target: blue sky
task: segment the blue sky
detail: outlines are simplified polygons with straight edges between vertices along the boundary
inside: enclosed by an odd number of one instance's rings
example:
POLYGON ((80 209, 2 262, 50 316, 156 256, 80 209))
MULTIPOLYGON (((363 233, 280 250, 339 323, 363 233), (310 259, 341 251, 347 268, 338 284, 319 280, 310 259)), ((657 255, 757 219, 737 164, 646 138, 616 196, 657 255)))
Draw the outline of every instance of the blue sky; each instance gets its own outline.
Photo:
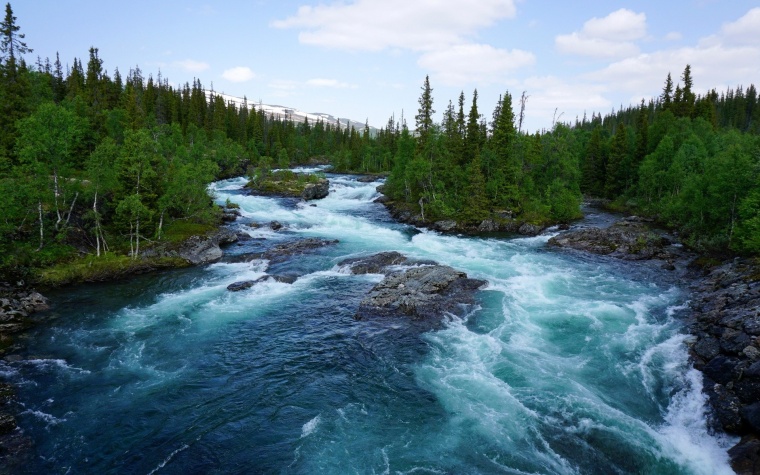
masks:
POLYGON ((429 74, 438 121, 450 100, 456 104, 460 91, 464 91, 468 109, 474 88, 479 92, 478 110, 489 118, 500 94, 508 90, 516 100, 524 90, 528 95, 525 124, 529 130, 549 128, 556 113, 563 120, 572 120, 586 112, 605 112, 658 95, 669 71, 676 82, 687 63, 691 64, 696 91, 760 83, 760 5, 757 0, 610 1, 462 0, 334 0, 312 1, 240 0, 217 2, 160 0, 119 2, 84 0, 16 0, 10 4, 33 53, 26 58, 30 62, 59 53, 63 64, 71 64, 76 56, 86 62, 90 46, 97 47, 109 73, 118 67, 123 75, 138 64, 145 76, 160 73, 175 86, 199 78, 205 86, 227 94, 245 96, 251 101, 290 106, 308 112, 325 112, 382 127, 393 113, 398 119, 403 113, 412 127, 423 80, 429 74))

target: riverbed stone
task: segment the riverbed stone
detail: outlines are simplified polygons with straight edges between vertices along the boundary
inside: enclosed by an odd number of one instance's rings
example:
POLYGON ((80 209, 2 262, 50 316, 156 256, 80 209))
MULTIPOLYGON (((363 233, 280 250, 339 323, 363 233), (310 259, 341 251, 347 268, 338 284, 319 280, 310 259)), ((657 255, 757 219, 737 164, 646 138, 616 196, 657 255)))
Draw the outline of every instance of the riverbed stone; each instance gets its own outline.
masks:
POLYGON ((407 257, 400 253, 395 251, 388 251, 379 253, 369 256, 344 259, 337 264, 341 267, 349 266, 352 274, 384 274, 386 270, 389 266, 404 264, 408 261, 407 257))
POLYGON ((415 320, 424 320, 434 325, 440 324, 447 313, 462 314, 461 304, 473 304, 475 292, 487 283, 482 280, 468 278, 465 273, 444 265, 434 265, 414 268, 390 275, 372 289, 366 298, 361 301, 357 315, 357 320, 377 316, 405 316, 415 320))

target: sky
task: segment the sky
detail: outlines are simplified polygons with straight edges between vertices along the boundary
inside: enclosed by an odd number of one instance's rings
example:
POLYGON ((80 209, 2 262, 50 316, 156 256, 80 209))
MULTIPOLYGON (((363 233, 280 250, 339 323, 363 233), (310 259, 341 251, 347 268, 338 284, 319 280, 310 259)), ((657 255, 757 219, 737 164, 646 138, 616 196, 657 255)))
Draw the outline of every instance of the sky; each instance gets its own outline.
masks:
POLYGON ((606 113, 659 95, 669 72, 677 84, 685 66, 690 63, 696 92, 760 83, 760 0, 555 1, 521 0, 234 0, 224 1, 162 0, 117 2, 106 0, 14 0, 10 4, 32 53, 26 56, 28 64, 59 54, 64 67, 78 57, 86 64, 89 47, 96 47, 110 76, 117 67, 123 76, 138 65, 144 76, 160 74, 175 87, 198 78, 206 88, 259 103, 288 106, 307 112, 322 112, 383 127, 393 115, 398 122, 403 114, 412 129, 426 74, 433 89, 435 117, 439 123, 450 100, 456 105, 462 90, 468 112, 474 89, 478 90, 478 110, 489 119, 502 93, 510 92, 516 105, 523 91, 526 95, 524 130, 550 129, 555 120, 571 121, 594 112, 606 113))

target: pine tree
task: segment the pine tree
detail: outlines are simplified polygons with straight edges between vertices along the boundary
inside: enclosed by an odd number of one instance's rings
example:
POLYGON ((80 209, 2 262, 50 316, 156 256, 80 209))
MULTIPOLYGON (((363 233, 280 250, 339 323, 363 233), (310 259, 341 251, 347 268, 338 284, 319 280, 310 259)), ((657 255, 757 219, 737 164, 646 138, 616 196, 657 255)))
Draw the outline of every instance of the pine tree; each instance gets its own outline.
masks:
POLYGON ((26 34, 19 33, 20 27, 16 23, 17 18, 14 15, 10 3, 6 3, 5 14, 4 20, 0 24, 0 51, 5 57, 5 65, 15 73, 16 61, 17 55, 34 52, 26 44, 23 40, 26 34))
POLYGON ((661 96, 661 101, 663 110, 667 110, 671 108, 673 100, 673 84, 670 72, 668 73, 665 85, 663 88, 663 92, 661 96))
POLYGON ((432 108, 433 104, 432 91, 427 74, 422 89, 422 94, 418 100, 419 106, 418 113, 415 117, 416 125, 416 129, 418 136, 418 147, 420 150, 424 150, 427 143, 430 130, 433 125, 433 115, 436 111, 432 108))
POLYGON ((471 162, 480 151, 482 141, 480 123, 480 115, 477 106, 478 93, 477 95, 477 88, 474 92, 471 108, 467 119, 465 140, 464 149, 463 164, 465 165, 471 162))

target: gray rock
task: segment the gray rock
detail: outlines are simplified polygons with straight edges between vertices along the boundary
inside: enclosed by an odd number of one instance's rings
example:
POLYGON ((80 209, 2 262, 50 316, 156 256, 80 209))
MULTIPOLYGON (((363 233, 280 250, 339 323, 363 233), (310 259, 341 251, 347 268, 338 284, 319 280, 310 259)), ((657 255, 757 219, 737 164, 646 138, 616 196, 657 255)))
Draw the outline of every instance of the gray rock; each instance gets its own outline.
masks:
POLYGON ((280 222, 276 221, 272 221, 269 223, 269 227, 274 231, 278 231, 278 230, 282 229, 283 226, 280 222))
POLYGON ((326 178, 321 178, 317 183, 313 183, 307 184, 303 191, 301 195, 302 198, 307 201, 317 199, 321 199, 329 195, 329 182, 326 178))
POLYGON ((526 223, 524 223, 518 228, 517 232, 522 235, 533 236, 540 234, 543 229, 542 226, 526 223))
POLYGON ((741 410, 741 414, 747 422, 756 432, 760 432, 760 403, 755 403, 743 407, 741 410))
POLYGON ((736 396, 722 385, 709 381, 705 381, 704 391, 708 395, 713 411, 713 415, 720 427, 729 432, 736 433, 743 429, 744 423, 741 414, 741 403, 736 396))
POLYGON ((297 278, 293 276, 285 275, 266 275, 254 280, 241 281, 235 282, 227 286, 227 290, 234 292, 248 289, 259 283, 271 281, 283 283, 292 284, 297 278))
POLYGON ((615 257, 631 260, 641 260, 657 258, 668 259, 672 257, 666 248, 670 241, 641 222, 624 220, 616 223, 607 228, 592 227, 572 230, 551 238, 548 244, 560 247, 565 247, 603 255, 611 255, 615 257))
POLYGON ((457 222, 452 220, 442 220, 434 223, 433 227, 436 230, 444 232, 449 232, 454 231, 457 227, 457 222))
POLYGON ((499 227, 497 223, 492 220, 488 219, 486 219, 481 222, 477 228, 478 232, 492 232, 497 231, 499 227))
POLYGON ((361 319, 376 316, 406 316, 416 320, 423 320, 435 326, 441 323, 446 313, 461 314, 461 304, 473 304, 475 292, 486 284, 484 280, 471 279, 464 273, 447 266, 437 265, 410 269, 402 273, 391 274, 373 288, 365 299, 360 304, 356 319, 361 319))
POLYGON ((383 252, 370 256, 345 259, 337 264, 340 266, 350 266, 352 274, 385 274, 385 269, 389 266, 402 264, 408 261, 407 257, 395 251, 388 252, 383 252))
POLYGON ((238 238, 236 233, 228 229, 221 229, 216 232, 208 236, 193 236, 182 244, 178 252, 180 257, 195 265, 210 263, 220 259, 223 254, 220 245, 236 242, 238 238))
POLYGON ((308 238, 299 240, 287 242, 273 247, 263 253, 260 257, 268 260, 272 263, 281 262, 294 255, 302 254, 330 245, 338 244, 339 240, 328 240, 317 238, 308 238))
POLYGON ((733 447, 728 451, 731 467, 737 475, 755 475, 760 473, 760 439, 753 435, 749 435, 742 438, 740 442, 733 447))
POLYGON ((715 338, 711 337, 706 337, 697 342, 693 347, 695 353, 701 357, 705 360, 708 361, 716 357, 720 352, 720 345, 719 341, 715 338))

